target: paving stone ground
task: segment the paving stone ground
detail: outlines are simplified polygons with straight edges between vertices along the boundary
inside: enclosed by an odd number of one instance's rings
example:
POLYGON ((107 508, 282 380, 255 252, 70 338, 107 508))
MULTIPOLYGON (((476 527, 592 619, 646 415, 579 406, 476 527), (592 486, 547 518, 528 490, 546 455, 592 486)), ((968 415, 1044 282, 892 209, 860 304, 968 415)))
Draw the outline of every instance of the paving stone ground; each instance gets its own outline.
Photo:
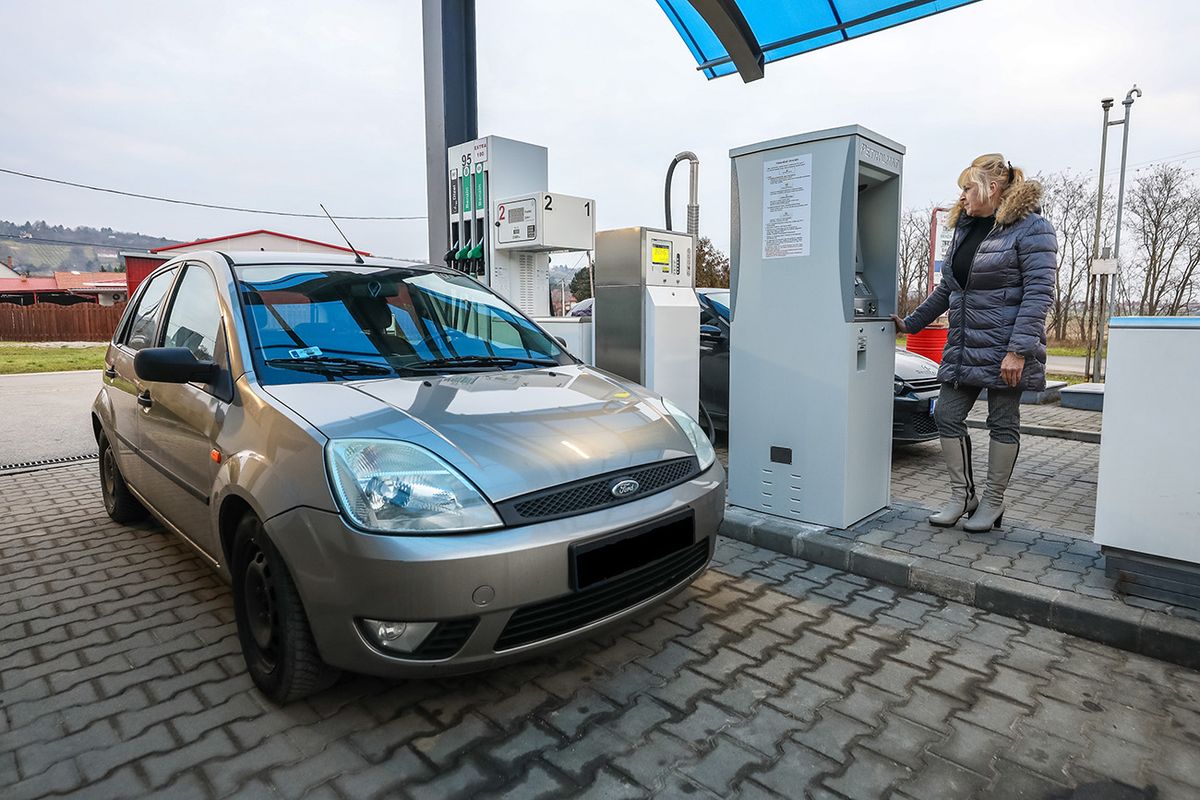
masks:
POLYGON ((348 676, 329 691, 281 709, 261 699, 246 676, 237 646, 229 591, 188 549, 153 526, 117 527, 103 514, 91 464, 0 477, 0 796, 8 800, 36 797, 587 797, 796 798, 1121 797, 1194 798, 1200 795, 1200 674, 916 592, 908 592, 724 539, 712 568, 659 611, 549 657, 490 672, 445 680, 398 682, 348 676))
MULTIPOLYGON (((1056 403, 1041 405, 1021 405, 1021 425, 1096 433, 1101 432, 1102 412, 1079 409, 1066 408, 1056 403)), ((982 421, 986 419, 987 411, 986 401, 980 401, 975 406, 967 419, 982 421)))
MULTIPOLYGON (((1005 500, 1006 508, 1005 520, 1019 526, 1089 540, 1093 535, 1100 445, 1051 437, 1023 436, 1019 455, 1005 500)), ((950 498, 945 469, 940 453, 940 443, 934 442, 894 448, 892 468, 892 499, 932 508, 940 507, 950 498)), ((988 431, 976 429, 971 431, 974 471, 977 486, 982 489, 986 481, 988 431)))

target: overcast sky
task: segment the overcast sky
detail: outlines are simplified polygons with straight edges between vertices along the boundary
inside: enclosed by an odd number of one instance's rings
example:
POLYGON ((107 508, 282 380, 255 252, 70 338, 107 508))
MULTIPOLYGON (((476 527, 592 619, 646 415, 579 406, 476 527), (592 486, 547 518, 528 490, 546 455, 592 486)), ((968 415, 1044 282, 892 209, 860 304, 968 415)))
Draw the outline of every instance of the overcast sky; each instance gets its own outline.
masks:
MULTIPOLYGON (((654 0, 478 0, 480 132, 530 141, 550 148, 550 190, 596 198, 599 228, 642 224, 662 226, 662 178, 673 154, 688 148, 701 157, 701 230, 725 250, 729 240, 729 150, 740 145, 832 126, 859 123, 906 145, 904 203, 917 207, 954 197, 957 172, 977 154, 999 150, 1028 171, 1094 170, 1099 156, 1100 97, 1122 98, 1135 81, 1146 93, 1134 106, 1129 163, 1175 158, 1200 167, 1200 3, 1184 0, 991 0, 767 66, 765 80, 745 85, 736 75, 708 82, 654 0)), ((426 212, 420 0, 340 0, 336 2, 256 2, 7 0, 4 4, 4 103, 0 104, 0 167, 95 185, 211 203, 313 213, 321 201, 337 214, 422 215, 426 212)), ((328 222, 196 209, 43 184, 0 173, 0 218, 113 228, 186 240, 263 227, 336 242, 328 222)), ((427 246, 424 221, 345 223, 355 246, 385 255, 424 258, 427 246)), ((682 227, 687 179, 677 179, 676 221, 682 227)), ((1112 172, 1119 157, 1119 129, 1114 127, 1112 172)))

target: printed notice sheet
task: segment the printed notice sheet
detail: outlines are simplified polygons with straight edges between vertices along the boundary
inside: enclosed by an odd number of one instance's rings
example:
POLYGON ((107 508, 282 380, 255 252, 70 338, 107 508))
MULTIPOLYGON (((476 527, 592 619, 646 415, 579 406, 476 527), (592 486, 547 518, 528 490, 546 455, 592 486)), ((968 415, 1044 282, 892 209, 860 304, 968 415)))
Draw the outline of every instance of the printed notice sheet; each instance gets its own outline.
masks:
POLYGON ((810 228, 812 166, 811 153, 764 162, 763 181, 763 259, 807 256, 810 252, 809 234, 810 228))

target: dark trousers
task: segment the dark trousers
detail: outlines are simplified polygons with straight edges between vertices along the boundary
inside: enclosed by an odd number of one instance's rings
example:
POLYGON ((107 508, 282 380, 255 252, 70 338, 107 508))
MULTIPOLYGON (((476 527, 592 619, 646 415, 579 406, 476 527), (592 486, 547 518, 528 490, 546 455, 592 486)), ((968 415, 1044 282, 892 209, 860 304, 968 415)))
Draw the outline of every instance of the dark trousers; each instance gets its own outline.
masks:
MULTIPOLYGON (((962 438, 969 435, 965 420, 982 391, 981 387, 948 384, 942 383, 935 411, 935 419, 941 437, 962 438)), ((988 388, 987 393, 988 410, 987 425, 991 438, 1004 443, 1019 444, 1020 410, 1021 390, 988 388)))

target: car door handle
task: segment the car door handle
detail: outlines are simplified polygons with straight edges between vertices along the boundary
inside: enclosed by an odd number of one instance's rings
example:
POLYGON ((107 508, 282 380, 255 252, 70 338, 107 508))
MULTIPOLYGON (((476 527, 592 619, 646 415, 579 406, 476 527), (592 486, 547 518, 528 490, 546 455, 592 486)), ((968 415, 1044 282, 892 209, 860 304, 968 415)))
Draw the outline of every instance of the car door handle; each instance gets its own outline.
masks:
POLYGON ((104 371, 105 376, 111 379, 115 379, 117 374, 114 366, 110 365, 107 365, 104 371))
POLYGON ((137 394, 137 401, 138 405, 144 408, 149 408, 153 405, 153 401, 148 390, 147 390, 137 394))

